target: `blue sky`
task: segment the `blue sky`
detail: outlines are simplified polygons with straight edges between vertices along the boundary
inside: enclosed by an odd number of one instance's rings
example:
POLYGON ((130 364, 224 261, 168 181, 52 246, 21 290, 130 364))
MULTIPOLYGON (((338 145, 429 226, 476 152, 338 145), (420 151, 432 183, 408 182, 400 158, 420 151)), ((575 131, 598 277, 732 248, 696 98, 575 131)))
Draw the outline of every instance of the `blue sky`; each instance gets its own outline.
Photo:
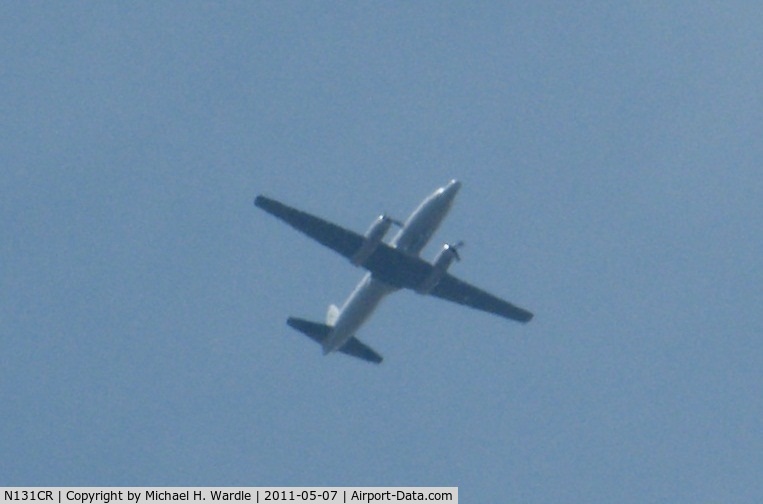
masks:
POLYGON ((761 257, 763 246, 763 99, 763 13, 753 2, 668 2, 484 2, 350 3, 313 2, 3 3, 0 7, 0 215, 3 239, 0 243, 0 398, 2 402, 0 485, 456 485, 467 502, 759 502, 763 496, 763 340, 761 257), (317 346, 284 324, 289 315, 322 321, 329 303, 342 303, 362 274, 348 263, 252 206, 254 195, 264 193, 362 232, 381 211, 404 219, 425 195, 455 176, 464 183, 452 212, 423 255, 431 260, 441 242, 467 241, 453 273, 533 311, 537 318, 525 326, 405 292, 388 298, 359 336, 386 357, 378 368, 337 354, 323 358, 317 346))

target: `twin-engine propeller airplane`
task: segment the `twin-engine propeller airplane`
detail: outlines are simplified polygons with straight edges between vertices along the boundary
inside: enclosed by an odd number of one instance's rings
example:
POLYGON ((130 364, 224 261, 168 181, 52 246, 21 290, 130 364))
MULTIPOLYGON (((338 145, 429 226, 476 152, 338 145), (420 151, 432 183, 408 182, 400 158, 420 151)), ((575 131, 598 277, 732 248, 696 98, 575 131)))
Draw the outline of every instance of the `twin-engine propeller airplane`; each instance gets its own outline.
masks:
POLYGON ((458 250, 464 243, 445 244, 431 264, 418 256, 448 212, 461 185, 460 181, 452 180, 445 186, 438 189, 424 200, 403 224, 386 215, 378 216, 364 236, 261 195, 256 197, 254 204, 322 244, 347 258, 353 265, 362 267, 368 271, 341 308, 331 304, 328 310, 325 324, 289 317, 287 321, 288 325, 303 333, 322 345, 324 355, 336 351, 379 364, 383 357, 354 336, 385 296, 401 288, 411 289, 420 294, 434 296, 513 320, 525 323, 532 319, 533 314, 452 276, 447 271, 452 262, 460 259, 458 250), (402 228, 388 245, 382 240, 393 225, 402 228))

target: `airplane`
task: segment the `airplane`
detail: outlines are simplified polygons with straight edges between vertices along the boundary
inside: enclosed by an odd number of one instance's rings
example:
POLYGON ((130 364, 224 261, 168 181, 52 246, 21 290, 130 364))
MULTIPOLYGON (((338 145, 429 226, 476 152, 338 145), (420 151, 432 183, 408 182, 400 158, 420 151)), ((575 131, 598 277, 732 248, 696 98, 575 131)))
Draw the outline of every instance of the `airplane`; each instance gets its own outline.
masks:
POLYGON ((448 213, 462 183, 454 179, 424 199, 404 223, 383 214, 376 218, 364 236, 355 232, 262 195, 255 197, 255 205, 348 259, 353 265, 368 270, 340 309, 330 304, 324 324, 288 316, 287 324, 319 343, 325 355, 336 351, 377 364, 382 362, 382 356, 356 338, 357 332, 372 314, 385 296, 402 288, 410 289, 421 295, 430 295, 523 323, 529 322, 533 317, 532 313, 454 277, 446 271, 454 260, 460 261, 459 249, 464 243, 444 244, 433 262, 429 263, 418 256, 448 213), (382 241, 393 225, 401 229, 388 244, 382 241))

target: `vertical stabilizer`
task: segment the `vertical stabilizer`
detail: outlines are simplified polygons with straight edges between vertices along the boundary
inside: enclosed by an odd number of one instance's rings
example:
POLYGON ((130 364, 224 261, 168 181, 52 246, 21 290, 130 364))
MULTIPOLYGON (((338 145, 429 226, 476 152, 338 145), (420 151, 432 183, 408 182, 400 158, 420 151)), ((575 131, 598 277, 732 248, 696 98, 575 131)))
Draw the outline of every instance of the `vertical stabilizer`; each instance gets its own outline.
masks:
POLYGON ((326 317, 326 325, 333 327, 338 319, 340 313, 339 309, 335 304, 331 304, 328 309, 326 317))

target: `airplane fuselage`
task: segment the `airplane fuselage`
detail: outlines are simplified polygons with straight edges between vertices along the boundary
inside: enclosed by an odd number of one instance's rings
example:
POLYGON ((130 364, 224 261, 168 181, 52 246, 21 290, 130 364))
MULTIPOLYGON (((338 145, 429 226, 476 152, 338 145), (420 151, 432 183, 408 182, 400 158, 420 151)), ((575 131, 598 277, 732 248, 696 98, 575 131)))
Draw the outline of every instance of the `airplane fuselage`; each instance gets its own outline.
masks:
MULTIPOLYGON (((327 354, 340 348, 354 335, 373 313, 383 298, 398 289, 376 278, 369 271, 362 279, 341 307, 330 334, 323 342, 323 353, 327 354)), ((405 222, 404 226, 389 244, 407 254, 418 256, 446 216, 461 185, 459 181, 453 180, 449 184, 437 190, 426 198, 414 211, 405 222)))

